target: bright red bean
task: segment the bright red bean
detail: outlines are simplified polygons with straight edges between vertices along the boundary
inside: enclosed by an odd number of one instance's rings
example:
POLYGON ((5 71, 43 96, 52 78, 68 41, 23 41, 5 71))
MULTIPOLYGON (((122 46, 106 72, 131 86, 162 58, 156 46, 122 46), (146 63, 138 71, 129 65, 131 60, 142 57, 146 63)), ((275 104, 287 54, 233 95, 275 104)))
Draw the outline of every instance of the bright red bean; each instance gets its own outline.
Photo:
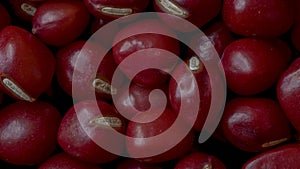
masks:
POLYGON ((288 31, 294 22, 295 16, 295 0, 240 0, 224 0, 222 12, 223 20, 230 29, 231 30, 236 33, 244 36, 267 37, 276 37, 288 31))
POLYGON ((55 60, 51 52, 41 41, 25 30, 21 28, 14 26, 7 26, 1 31, 0 36, 0 69, 1 87, 4 91, 6 93, 15 98, 22 100, 31 101, 35 101, 41 94, 47 90, 50 86, 55 69, 55 60))
POLYGON ((50 45, 57 46, 62 46, 67 44, 79 37, 86 27, 89 21, 90 15, 82 2, 77 0, 65 0, 61 1, 48 1, 42 4, 37 10, 34 15, 32 22, 32 30, 33 34, 35 34, 46 43, 50 45))
POLYGON ((250 152, 257 152, 266 150, 271 148, 290 139, 291 137, 291 132, 290 125, 288 120, 284 114, 280 106, 277 102, 270 99, 262 98, 236 98, 226 103, 228 104, 225 106, 224 115, 221 122, 222 129, 225 136, 233 145, 242 150, 250 152))
POLYGON ((57 142, 56 138, 59 125, 60 121, 60 114, 55 107, 47 103, 43 102, 35 102, 33 103, 22 101, 13 103, 4 108, 0 112, 0 158, 5 161, 13 164, 22 165, 35 165, 40 163, 47 159, 50 155, 56 148, 57 142))

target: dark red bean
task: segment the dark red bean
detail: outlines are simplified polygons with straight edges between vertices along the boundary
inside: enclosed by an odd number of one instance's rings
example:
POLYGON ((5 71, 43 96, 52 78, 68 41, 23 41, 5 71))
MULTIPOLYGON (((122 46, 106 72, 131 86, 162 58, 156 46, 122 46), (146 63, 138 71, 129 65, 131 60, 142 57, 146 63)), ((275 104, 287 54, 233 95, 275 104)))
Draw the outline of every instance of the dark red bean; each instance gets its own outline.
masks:
POLYGON ((179 160, 175 166, 174 169, 208 169, 226 169, 225 165, 217 158, 214 156, 199 152, 195 152, 185 156, 185 157, 179 160))
POLYGON ((256 152, 263 151, 269 149, 290 139, 291 137, 291 131, 289 122, 282 111, 280 106, 277 102, 270 99, 262 98, 237 98, 227 102, 225 108, 223 117, 221 123, 223 132, 225 136, 233 145, 242 150, 250 152, 256 152))
POLYGON ((50 86, 55 69, 55 60, 51 52, 41 41, 25 30, 21 28, 13 26, 7 26, 1 31, 0 36, 0 69, 1 87, 4 91, 6 93, 15 98, 22 100, 31 101, 35 101, 41 94, 47 90, 50 86))
POLYGON ((79 37, 86 27, 89 21, 90 15, 82 2, 77 0, 65 0, 61 1, 48 1, 42 4, 37 10, 33 18, 32 23, 32 32, 45 42, 50 45, 57 46, 62 46, 67 44, 79 37))
POLYGON ((284 0, 286 1, 278 0, 224 0, 222 12, 223 20, 230 29, 231 30, 236 33, 244 36, 267 37, 276 37, 288 31, 294 22, 295 16, 295 0, 284 0))
POLYGON ((246 162, 243 166, 242 169, 268 169, 272 168, 291 169, 295 169, 300 167, 300 145, 298 144, 288 144, 270 150, 259 155, 254 157, 246 162))
POLYGON ((64 153, 60 153, 53 156, 48 159, 39 166, 38 169, 101 169, 100 167, 87 163, 86 163, 74 158, 67 154, 63 152, 64 153))
POLYGON ((99 141, 106 143, 115 143, 114 149, 119 151, 120 155, 124 147, 124 143, 123 140, 116 140, 111 138, 109 133, 112 131, 108 127, 112 128, 119 132, 124 133, 126 128, 126 123, 124 119, 112 106, 104 102, 98 101, 83 101, 74 105, 66 114, 63 118, 59 128, 58 137, 58 142, 64 151, 76 158, 90 163, 106 163, 115 159, 119 156, 107 151, 98 145, 99 141), (102 110, 100 115, 98 109, 102 110), (82 117, 79 120, 78 117, 82 117))
POLYGON ((47 103, 43 102, 35 102, 33 103, 22 101, 13 103, 2 109, 0 113, 0 158, 3 160, 12 164, 23 165, 35 165, 40 163, 47 159, 50 155, 55 150, 57 143, 56 137, 60 121, 60 114, 55 107, 47 103))
POLYGON ((288 68, 281 76, 281 77, 278 82, 277 87, 277 97, 283 110, 290 121, 297 130, 299 133, 300 131, 300 126, 299 122, 300 118, 300 105, 299 101, 300 97, 300 58, 297 59, 293 61, 293 62, 288 68))
POLYGON ((280 75, 284 70, 286 68, 287 64, 291 57, 291 52, 289 48, 282 42, 278 40, 269 41, 254 39, 246 38, 244 39, 240 39, 235 41, 226 47, 222 57, 222 61, 226 76, 227 84, 229 88, 236 93, 242 95, 254 95, 266 90, 274 84, 280 75))

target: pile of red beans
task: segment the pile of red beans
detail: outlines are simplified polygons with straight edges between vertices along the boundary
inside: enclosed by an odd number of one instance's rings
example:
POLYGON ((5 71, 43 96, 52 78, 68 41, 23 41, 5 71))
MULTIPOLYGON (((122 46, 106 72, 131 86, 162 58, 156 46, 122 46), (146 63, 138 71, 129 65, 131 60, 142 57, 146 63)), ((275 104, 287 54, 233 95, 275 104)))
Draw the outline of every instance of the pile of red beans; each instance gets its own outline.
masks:
MULTIPOLYGON (((164 168, 189 169, 271 169, 275 168, 288 169, 300 169, 300 61, 299 57, 300 45, 300 0, 295 0, 6 0, 0 2, 0 86, 1 90, 0 129, 0 169, 18 168, 37 169, 103 169, 107 168, 128 169, 160 169, 164 168), (207 118, 212 98, 212 85, 206 67, 190 48, 178 40, 162 34, 146 33, 124 38, 126 34, 142 29, 147 31, 156 30, 166 34, 178 35, 183 32, 192 34, 193 30, 157 14, 157 20, 147 18, 135 23, 131 18, 120 23, 118 27, 107 32, 114 39, 102 39, 99 43, 88 40, 100 28, 119 18, 142 12, 158 12, 170 14, 187 20, 199 28, 209 38, 220 58, 226 77, 227 91, 226 102, 221 120, 216 130, 206 142, 199 144, 198 138, 207 118), (172 142, 173 137, 163 142, 155 140, 142 142, 110 139, 111 129, 129 137, 138 138, 146 138, 156 136, 166 131, 176 120, 182 104, 186 107, 181 123, 191 127, 190 131, 174 146, 157 155, 139 158, 135 156, 172 142), (135 62, 121 69, 123 76, 117 79, 119 86, 112 85, 114 73, 118 66, 132 54, 151 48, 160 49, 173 53, 184 61, 179 64, 163 58, 164 52, 154 52, 139 56, 141 60, 159 61, 158 66, 170 66, 169 72, 156 69, 146 69, 131 77, 133 71, 129 68, 137 66, 135 62), (119 153, 113 153, 96 144, 95 139, 108 144, 115 143, 114 149, 119 153), (156 88, 165 95, 166 102, 161 102, 161 98, 149 97, 156 88), (109 48, 98 68, 94 65, 99 60, 98 51, 104 51, 109 48), (123 84, 127 79, 132 79, 128 89, 118 90, 123 84), (189 113, 195 105, 198 109, 197 117, 189 113), (183 73, 186 68, 190 71, 196 81, 191 81, 189 74, 183 73), (85 59, 79 64, 75 62, 82 54, 85 59), (195 92, 201 97, 200 102, 196 102, 195 92), (88 128, 93 132, 88 134, 84 128, 88 128), (147 121, 144 124, 135 120, 147 121), (113 45, 116 39, 122 39, 113 45), (76 72, 78 78, 72 78, 76 72), (96 112, 101 109, 101 116, 96 112), (111 98, 117 94, 116 100, 111 98)), ((201 45, 201 40, 191 36, 190 40, 192 44, 201 45)))

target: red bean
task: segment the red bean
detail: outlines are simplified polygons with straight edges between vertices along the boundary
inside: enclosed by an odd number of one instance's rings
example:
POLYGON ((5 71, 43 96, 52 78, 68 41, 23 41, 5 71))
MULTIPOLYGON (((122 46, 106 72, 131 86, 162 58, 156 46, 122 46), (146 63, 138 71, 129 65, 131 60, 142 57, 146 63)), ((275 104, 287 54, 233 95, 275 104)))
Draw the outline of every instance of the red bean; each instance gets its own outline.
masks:
MULTIPOLYGON (((234 38, 232 34, 223 22, 216 22, 208 28, 209 29, 204 30, 205 35, 208 37, 213 44, 220 57, 222 56, 224 50, 230 43, 234 41, 234 38)), ((197 41, 191 43, 199 43, 199 40, 201 39, 196 39, 194 38, 193 40, 197 41)))
POLYGON ((297 0, 296 16, 296 18, 294 26, 291 33, 291 39, 293 43, 294 47, 296 47, 297 50, 300 51, 300 2, 298 1, 297 0))
POLYGON ((242 169, 260 169, 279 168, 291 168, 289 169, 295 168, 299 168, 300 166, 300 155, 299 157, 300 151, 300 145, 296 143, 297 144, 289 144, 275 148, 271 150, 254 157, 247 162, 243 165, 242 169))
MULTIPOLYGON (((152 110, 152 112, 142 113, 137 115, 130 121, 128 125, 126 134, 130 137, 136 138, 136 140, 132 140, 126 139, 126 144, 127 150, 129 157, 144 156, 150 152, 154 153, 157 151, 162 151, 156 155, 136 159, 141 162, 152 163, 166 162, 167 161, 177 159, 183 155, 192 148, 194 136, 192 132, 189 132, 178 144, 174 144, 174 147, 167 149, 168 145, 172 144, 171 141, 176 139, 174 138, 181 132, 182 132, 180 128, 175 128, 175 132, 167 139, 157 141, 157 139, 146 140, 146 138, 155 137, 163 133, 172 125, 176 118, 175 113, 171 110, 167 108, 167 109, 158 116, 158 115, 159 111, 152 110), (134 122, 138 120, 142 122, 134 122)), ((182 127, 186 127, 184 124, 182 127)))
POLYGON ((0 4, 0 30, 6 26, 11 24, 11 19, 10 15, 6 9, 5 9, 3 5, 0 4))
POLYGON ((193 124, 193 128, 200 132, 204 124, 209 111, 211 99, 211 89, 209 77, 207 72, 203 64, 197 56, 193 56, 188 58, 186 62, 181 63, 180 65, 176 67, 171 76, 177 77, 176 80, 172 78, 169 84, 169 95, 170 103, 174 111, 178 114, 181 109, 183 105, 185 109, 183 117, 188 124, 193 124), (196 113, 191 110, 197 105, 199 105, 199 109, 196 113), (192 77, 184 70, 192 71, 193 77, 192 77), (199 99, 196 98, 195 92, 199 92, 199 99), (196 82, 192 79, 195 78, 196 82))
POLYGON ((60 121, 60 114, 55 107, 47 103, 38 101, 33 103, 22 101, 10 104, 0 111, 0 158, 5 161, 13 164, 22 165, 35 165, 40 163, 47 159, 50 155, 56 148, 57 143, 56 136, 60 121))
MULTIPOLYGON (((154 0, 153 2, 155 11, 160 12, 162 12, 186 19, 187 20, 198 27, 202 27, 215 17, 216 17, 219 12, 221 8, 221 1, 219 0, 200 0, 202 1, 196 0, 154 0)), ((173 28, 177 30, 184 31, 193 31, 188 29, 185 25, 180 24, 179 25, 176 18, 166 17, 162 17, 163 20, 167 23, 173 28)))
POLYGON ((280 80, 278 81, 277 88, 277 96, 283 110, 286 115, 290 121, 297 130, 299 133, 300 131, 300 126, 299 121, 300 115, 299 117, 300 110, 300 106, 299 102, 300 96, 300 60, 299 58, 293 61, 293 62, 288 68, 281 76, 280 80))
POLYGON ((9 0, 10 5, 11 4, 14 11, 14 13, 18 18, 19 19, 26 22, 31 22, 35 13, 37 9, 41 4, 42 3, 26 0, 9 0))
POLYGON ((221 122, 222 129, 226 138, 235 146, 240 149, 245 151, 252 152, 258 152, 266 150, 271 148, 277 145, 289 140, 291 137, 291 130, 288 121, 280 107, 278 103, 270 99, 262 98, 238 98, 228 101, 224 111, 224 115, 221 122))
POLYGON ((42 4, 37 10, 34 15, 32 23, 32 32, 36 35, 46 43, 50 45, 57 46, 62 46, 67 44, 79 37, 86 27, 89 21, 90 15, 87 10, 84 6, 82 2, 77 0, 64 0, 62 1, 49 1, 42 4))
POLYGON ((278 40, 268 41, 256 39, 244 38, 246 39, 240 39, 233 42, 228 46, 226 48, 223 54, 222 59, 223 66, 225 71, 228 88, 240 95, 252 95, 257 94, 264 91, 272 86, 276 81, 287 66, 288 62, 291 57, 291 53, 284 43, 278 40))
POLYGON ((100 169, 102 168, 95 166, 97 165, 92 165, 88 163, 86 163, 76 159, 65 153, 60 153, 51 157, 46 161, 41 164, 38 168, 39 169, 70 169, 74 168, 79 169, 100 169))
POLYGON ((265 37, 276 37, 281 35, 288 31, 291 26, 293 25, 295 17, 295 0, 284 0, 286 1, 278 0, 224 0, 223 4, 222 15, 223 19, 226 24, 232 31, 236 33, 244 36, 265 37))
POLYGON ((133 82, 146 86, 151 87, 157 87, 163 85, 169 78, 168 74, 174 67, 177 61, 173 59, 166 59, 165 54, 160 51, 155 52, 156 49, 160 49, 168 51, 173 53, 174 55, 179 56, 179 42, 175 39, 170 38, 169 36, 174 35, 174 32, 167 27, 162 23, 156 20, 144 20, 128 26, 123 29, 117 34, 115 38, 115 42, 121 41, 114 46, 113 47, 113 55, 115 60, 117 64, 119 64, 132 53, 148 49, 153 49, 146 52, 138 53, 135 62, 130 62, 130 65, 125 65, 120 67, 123 72, 131 79, 133 79, 133 82), (162 35, 158 34, 148 33, 140 34, 129 37, 126 37, 134 32, 138 32, 139 31, 143 31, 148 32, 159 31, 162 35), (136 73, 135 69, 137 65, 141 65, 139 67, 146 68, 139 72, 134 78, 132 74, 136 73), (150 65, 152 66, 157 65, 157 67, 161 68, 160 70, 156 69, 151 69, 146 65, 150 65))
MULTIPOLYGON (((100 64, 100 58, 97 52, 104 50, 101 46, 95 43, 88 42, 82 41, 78 41, 70 44, 59 50, 57 54, 57 64, 56 71, 57 79, 60 85, 64 90, 67 93, 75 99, 78 100, 92 99, 94 92, 96 92, 96 98, 103 100, 110 100, 113 91, 115 87, 111 87, 111 82, 113 74, 117 66, 110 51, 105 57, 103 57, 100 64), (73 73, 76 73, 76 77, 80 77, 81 78, 74 79, 73 73), (94 76, 92 71, 98 71, 94 76), (74 89, 77 93, 72 93, 74 89)), ((122 79, 119 79, 121 84, 122 79)))
POLYGON ((225 165, 217 158, 214 156, 199 152, 195 152, 189 154, 177 162, 176 167, 175 165, 174 169, 187 169, 185 168, 194 169, 226 169, 225 165))
POLYGON ((107 129, 107 127, 111 127, 120 132, 125 133, 126 123, 124 120, 114 108, 110 105, 104 102, 96 101, 83 101, 76 104, 71 108, 69 110, 63 118, 59 128, 58 135, 58 142, 59 144, 65 152, 78 159, 86 162, 95 164, 100 163, 106 163, 115 159, 119 156, 107 151, 98 145, 99 141, 103 142, 108 143, 114 142, 117 146, 113 148, 118 150, 120 155, 124 147, 124 142, 121 140, 113 140, 109 137, 110 129, 107 129), (91 135, 87 135, 87 131, 89 131, 91 135), (100 115, 98 109, 101 109, 101 113, 100 115))
POLYGON ((51 169, 117 168, 122 169, 155 168, 199 168, 203 169, 222 168, 247 168, 298 168, 299 145, 300 121, 300 77, 299 73, 300 65, 300 0, 49 0, 7 0, 0 2, 0 169, 14 168, 23 169, 51 169), (214 112, 216 101, 224 99, 215 96, 220 88, 215 88, 216 84, 227 88, 226 106, 214 112), (227 82, 211 74, 219 65, 211 65, 212 62, 222 63, 227 82), (210 40, 217 53, 211 48, 206 40, 210 40), (221 59, 216 58, 210 57, 218 53, 221 59), (212 135, 204 144, 203 138, 212 135), (201 36, 198 27, 207 37, 201 36), (200 52, 201 60, 194 55, 200 52), (61 121, 59 110, 64 118, 61 121), (223 113, 221 123, 217 125, 223 113), (211 131, 217 126, 216 131, 211 131))
POLYGON ((0 36, 0 69, 1 87, 4 91, 4 92, 17 99, 22 100, 30 101, 34 101, 44 92, 50 87, 54 73, 55 69, 55 60, 53 56, 51 51, 41 41, 25 30, 21 28, 14 26, 7 26, 1 31, 0 36))
POLYGON ((147 164, 139 162, 133 159, 127 159, 122 161, 118 164, 117 169, 161 169, 163 168, 159 166, 154 164, 147 164))
POLYGON ((122 17, 136 13, 142 12, 147 6, 149 2, 149 0, 132 0, 128 1, 120 0, 112 0, 108 1, 104 0, 84 0, 84 2, 86 6, 93 15, 99 18, 102 18, 106 20, 110 20, 122 17))
MULTIPOLYGON (((159 109, 164 110, 165 106, 164 104, 163 106, 160 96, 156 95, 158 96, 153 95, 152 101, 152 105, 151 104, 149 100, 150 93, 156 88, 151 88, 143 86, 133 83, 131 83, 129 89, 123 89, 123 91, 119 91, 119 92, 116 96, 115 94, 116 100, 115 105, 122 114, 124 116, 130 119, 132 118, 140 112, 144 112, 149 110, 152 107, 152 109, 161 110, 159 109), (134 108, 138 111, 135 111, 131 108, 134 108), (126 92, 130 93, 128 94, 128 96, 126 92)), ((165 95, 168 95, 167 86, 163 86, 159 88, 158 89, 163 91, 165 95)))

